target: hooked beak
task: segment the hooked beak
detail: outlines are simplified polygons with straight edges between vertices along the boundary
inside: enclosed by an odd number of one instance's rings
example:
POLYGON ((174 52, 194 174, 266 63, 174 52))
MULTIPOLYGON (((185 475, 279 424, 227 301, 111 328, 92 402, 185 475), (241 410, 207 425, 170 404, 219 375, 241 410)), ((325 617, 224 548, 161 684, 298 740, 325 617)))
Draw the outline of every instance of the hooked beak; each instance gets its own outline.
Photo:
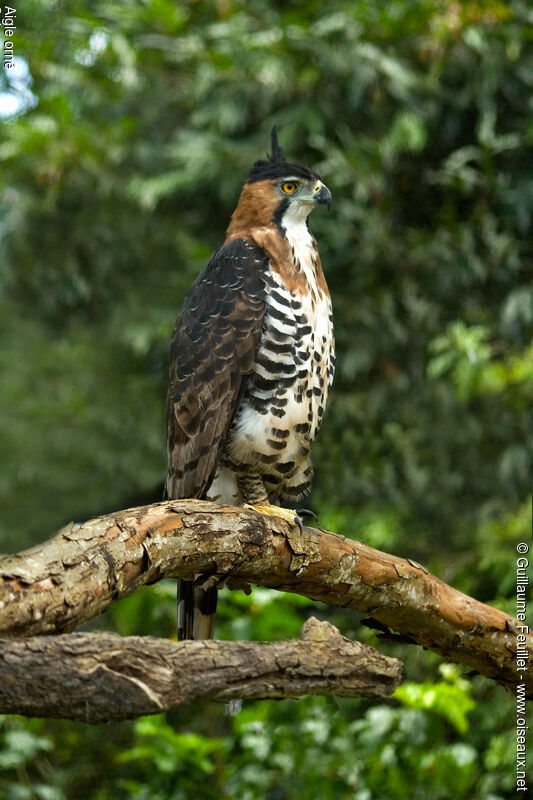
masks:
POLYGON ((321 204, 325 204, 329 210, 331 206, 332 198, 331 192, 324 184, 320 184, 320 186, 316 188, 313 198, 315 202, 321 204))

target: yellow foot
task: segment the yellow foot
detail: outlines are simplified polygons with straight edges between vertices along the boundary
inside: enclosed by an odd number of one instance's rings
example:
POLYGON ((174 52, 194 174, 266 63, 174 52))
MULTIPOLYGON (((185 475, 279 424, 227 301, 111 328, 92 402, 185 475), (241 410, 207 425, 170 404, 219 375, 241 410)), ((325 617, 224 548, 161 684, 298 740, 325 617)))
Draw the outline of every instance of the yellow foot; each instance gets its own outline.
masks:
POLYGON ((254 510, 265 515, 279 518, 289 523, 289 524, 297 526, 301 530, 303 530, 302 522, 296 511, 269 504, 260 504, 256 505, 244 503, 243 506, 254 510))

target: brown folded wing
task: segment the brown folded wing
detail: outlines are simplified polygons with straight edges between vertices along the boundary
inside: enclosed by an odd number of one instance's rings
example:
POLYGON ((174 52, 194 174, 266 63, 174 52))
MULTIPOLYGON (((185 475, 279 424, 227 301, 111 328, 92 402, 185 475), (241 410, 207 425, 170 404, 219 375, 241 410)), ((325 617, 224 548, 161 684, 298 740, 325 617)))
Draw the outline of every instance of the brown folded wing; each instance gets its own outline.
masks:
POLYGON ((203 497, 214 475, 220 451, 243 393, 245 376, 252 372, 261 335, 265 310, 265 280, 269 261, 261 249, 243 239, 230 241, 214 254, 187 295, 172 337, 170 360, 170 375, 167 405, 168 469, 166 492, 170 499, 203 497))

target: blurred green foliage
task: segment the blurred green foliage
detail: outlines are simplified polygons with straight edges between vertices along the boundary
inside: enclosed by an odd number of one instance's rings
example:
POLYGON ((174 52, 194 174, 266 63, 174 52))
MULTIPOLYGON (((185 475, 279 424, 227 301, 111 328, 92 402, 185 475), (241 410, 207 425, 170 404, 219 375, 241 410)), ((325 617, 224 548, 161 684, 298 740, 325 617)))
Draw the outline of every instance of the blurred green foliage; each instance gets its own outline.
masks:
MULTIPOLYGON (((43 539, 67 521, 160 498, 165 469, 164 410, 168 342, 181 299, 210 253, 219 246, 249 165, 268 148, 268 131, 275 122, 289 158, 315 166, 334 193, 330 215, 315 211, 311 220, 333 296, 339 371, 315 452, 316 478, 312 501, 324 525, 377 547, 421 560, 444 579, 479 598, 513 611, 514 550, 527 531, 533 396, 531 227, 533 210, 531 93, 533 66, 527 2, 419 0, 305 2, 136 0, 112 2, 27 0, 17 11, 16 69, 0 75, 0 101, 19 102, 19 110, 0 124, 0 417, 0 550, 11 551, 43 539)), ((388 706, 320 698, 225 707, 208 704, 102 730, 61 722, 0 719, 0 796, 6 800, 236 798, 244 800, 343 799, 492 800, 514 796, 512 698, 482 679, 465 680, 457 667, 443 666, 434 655, 380 641, 379 647, 406 660, 406 681, 388 706)), ((359 625, 358 615, 255 588, 251 597, 224 591, 219 617, 221 637, 267 639, 295 635, 310 612, 327 616, 347 634, 376 645, 376 634, 359 625)), ((174 585, 163 582, 113 606, 103 623, 125 633, 171 635, 174 627, 174 585)))

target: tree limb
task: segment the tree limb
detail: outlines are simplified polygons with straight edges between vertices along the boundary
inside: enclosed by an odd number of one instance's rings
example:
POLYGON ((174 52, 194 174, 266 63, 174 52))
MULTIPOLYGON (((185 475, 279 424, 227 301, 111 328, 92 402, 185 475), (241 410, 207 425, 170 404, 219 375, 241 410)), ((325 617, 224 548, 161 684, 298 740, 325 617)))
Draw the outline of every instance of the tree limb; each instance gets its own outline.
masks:
POLYGON ((533 697, 533 672, 516 677, 517 621, 505 613, 472 599, 439 580, 418 564, 379 551, 336 534, 307 528, 302 533, 276 518, 267 518, 249 509, 227 507, 199 500, 169 501, 122 511, 77 526, 69 525, 45 544, 0 560, 0 636, 13 637, 67 631, 102 612, 115 600, 133 592, 137 587, 167 577, 192 579, 198 573, 215 574, 234 582, 248 582, 303 595, 332 605, 360 610, 412 642, 433 650, 449 660, 461 663, 509 688, 524 681, 528 697, 533 697))
POLYGON ((15 713, 30 716, 63 718, 94 723, 124 720, 155 713, 201 698, 223 701, 238 699, 287 698, 310 694, 325 694, 349 697, 384 698, 390 695, 401 680, 402 664, 396 659, 385 656, 373 648, 345 639, 331 624, 311 618, 304 625, 300 639, 265 643, 219 641, 175 642, 149 637, 124 637, 108 633, 90 633, 0 641, 0 713, 15 713))

